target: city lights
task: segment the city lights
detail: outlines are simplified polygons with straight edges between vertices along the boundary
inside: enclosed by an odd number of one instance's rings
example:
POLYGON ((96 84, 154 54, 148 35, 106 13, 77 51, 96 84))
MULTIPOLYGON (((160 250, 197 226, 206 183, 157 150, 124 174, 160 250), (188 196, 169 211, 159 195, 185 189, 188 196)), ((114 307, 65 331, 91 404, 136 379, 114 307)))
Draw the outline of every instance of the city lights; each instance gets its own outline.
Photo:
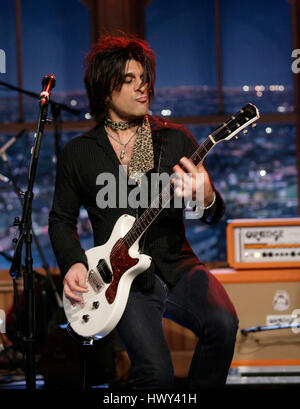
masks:
POLYGON ((166 116, 171 116, 172 112, 170 109, 164 109, 162 110, 161 111, 161 115, 166 116))
POLYGON ((260 170, 259 174, 260 172, 260 176, 264 177, 266 175, 266 171, 263 169, 261 170, 260 170))

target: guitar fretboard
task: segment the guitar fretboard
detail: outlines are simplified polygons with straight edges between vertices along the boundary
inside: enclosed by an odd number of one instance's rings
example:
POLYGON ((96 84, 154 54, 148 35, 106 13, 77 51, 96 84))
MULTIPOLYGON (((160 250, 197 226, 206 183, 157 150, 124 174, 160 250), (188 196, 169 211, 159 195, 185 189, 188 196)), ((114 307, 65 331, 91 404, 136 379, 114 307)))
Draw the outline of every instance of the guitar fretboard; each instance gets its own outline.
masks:
MULTIPOLYGON (((241 130, 260 117, 257 108, 249 102, 248 104, 239 111, 220 126, 212 133, 204 141, 197 149, 189 159, 197 166, 205 157, 212 148, 219 142, 223 140, 229 140, 241 130)), ((134 224, 128 232, 123 238, 129 248, 134 244, 171 200, 174 196, 175 193, 173 184, 169 183, 164 187, 159 195, 152 202, 139 218, 135 220, 134 224)))
MULTIPOLYGON (((159 195, 152 201, 150 205, 143 213, 134 223, 132 227, 124 237, 124 240, 130 248, 135 242, 146 230, 155 219, 166 206, 167 206, 174 196, 175 193, 173 184, 170 183, 164 187, 159 195)), ((208 137, 203 143, 193 154, 189 159, 197 166, 204 158, 207 154, 214 146, 214 142, 208 137)))

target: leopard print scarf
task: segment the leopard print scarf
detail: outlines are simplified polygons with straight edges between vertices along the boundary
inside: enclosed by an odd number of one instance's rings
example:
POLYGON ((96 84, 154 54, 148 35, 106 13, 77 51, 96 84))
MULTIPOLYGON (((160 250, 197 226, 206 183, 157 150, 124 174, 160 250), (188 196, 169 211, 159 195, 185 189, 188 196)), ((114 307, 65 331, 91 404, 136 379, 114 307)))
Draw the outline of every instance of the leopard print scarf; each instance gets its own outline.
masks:
POLYGON ((125 122, 114 122, 108 117, 104 120, 105 125, 115 130, 124 130, 139 125, 137 131, 137 137, 134 145, 132 154, 128 169, 128 173, 129 177, 133 179, 140 187, 141 183, 142 177, 148 171, 154 167, 154 159, 152 137, 148 116, 146 115, 141 123, 141 119, 125 122))
POLYGON ((132 154, 128 169, 128 174, 130 178, 134 179, 137 184, 141 186, 142 177, 148 171, 154 167, 154 161, 153 146, 151 130, 148 118, 148 116, 146 115, 141 126, 140 125, 137 131, 137 137, 134 145, 132 154))

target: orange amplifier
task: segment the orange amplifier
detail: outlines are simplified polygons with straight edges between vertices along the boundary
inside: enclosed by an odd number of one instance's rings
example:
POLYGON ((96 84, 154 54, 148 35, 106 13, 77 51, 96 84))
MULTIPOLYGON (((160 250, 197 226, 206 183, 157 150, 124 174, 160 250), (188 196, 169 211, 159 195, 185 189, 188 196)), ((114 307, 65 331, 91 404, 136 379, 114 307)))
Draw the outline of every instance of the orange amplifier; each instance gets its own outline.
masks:
POLYGON ((228 220, 226 229, 227 243, 227 257, 230 267, 237 269, 277 268, 287 268, 300 267, 300 217, 298 218, 281 218, 259 219, 240 219, 228 220))

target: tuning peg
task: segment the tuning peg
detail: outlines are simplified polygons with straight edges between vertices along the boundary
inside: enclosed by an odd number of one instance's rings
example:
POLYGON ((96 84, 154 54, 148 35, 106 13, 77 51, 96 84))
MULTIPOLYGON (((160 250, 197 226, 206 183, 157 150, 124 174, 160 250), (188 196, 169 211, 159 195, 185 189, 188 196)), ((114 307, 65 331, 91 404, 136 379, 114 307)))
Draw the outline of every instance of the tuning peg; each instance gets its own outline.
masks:
POLYGON ((253 127, 251 128, 255 128, 257 124, 255 123, 254 122, 251 126, 253 127))
POLYGON ((244 133, 242 134, 247 134, 248 132, 247 128, 246 130, 245 128, 242 132, 244 133))
POLYGON ((235 135, 235 139, 238 139, 238 135, 235 135))

